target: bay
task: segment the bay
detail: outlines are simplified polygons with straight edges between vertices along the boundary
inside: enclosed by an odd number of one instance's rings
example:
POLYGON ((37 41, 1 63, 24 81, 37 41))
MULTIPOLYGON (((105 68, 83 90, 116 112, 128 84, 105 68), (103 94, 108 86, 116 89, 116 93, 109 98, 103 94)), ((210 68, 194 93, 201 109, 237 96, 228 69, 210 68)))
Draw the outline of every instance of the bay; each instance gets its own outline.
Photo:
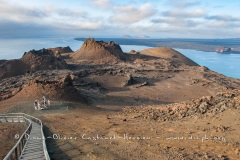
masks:
POLYGON ((207 52, 194 50, 186 49, 175 49, 187 57, 191 59, 197 63, 202 66, 205 66, 214 71, 225 75, 229 77, 235 78, 239 78, 240 80, 240 69, 239 71, 240 65, 240 54, 223 53, 211 52, 207 52))

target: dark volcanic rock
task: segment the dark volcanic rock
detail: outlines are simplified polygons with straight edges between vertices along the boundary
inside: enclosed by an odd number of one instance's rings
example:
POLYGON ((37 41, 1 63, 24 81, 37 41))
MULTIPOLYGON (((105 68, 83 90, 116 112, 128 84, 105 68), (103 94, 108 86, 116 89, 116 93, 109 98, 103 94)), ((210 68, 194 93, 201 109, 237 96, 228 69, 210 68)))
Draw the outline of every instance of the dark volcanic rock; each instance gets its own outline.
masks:
POLYGON ((136 82, 133 78, 131 74, 127 74, 125 77, 126 81, 124 85, 125 86, 131 85, 135 83, 136 82))
POLYGON ((235 91, 222 92, 216 95, 217 96, 212 96, 204 97, 192 100, 179 103, 173 103, 165 106, 157 107, 152 106, 142 107, 134 108, 136 107, 127 107, 123 108, 124 114, 133 114, 137 117, 140 117, 146 119, 157 121, 172 121, 179 120, 183 118, 193 118, 193 117, 197 118, 208 117, 206 116, 212 117, 223 112, 228 109, 239 109, 240 107, 240 91, 238 90, 233 90, 235 91))
POLYGON ((7 60, 0 60, 0 65, 4 64, 7 60))
POLYGON ((25 53, 21 59, 24 62, 30 66, 30 71, 46 70, 58 69, 62 69, 67 68, 67 63, 63 60, 55 56, 52 50, 44 49, 42 49, 37 51, 33 50, 30 51, 25 53))
MULTIPOLYGON (((58 77, 58 79, 46 77, 38 77, 29 81, 27 84, 23 85, 21 89, 17 94, 12 97, 12 100, 18 100, 20 99, 21 101, 31 99, 35 99, 36 97, 40 97, 44 96, 51 97, 51 100, 66 100, 75 101, 86 102, 86 101, 83 95, 73 86, 71 76, 67 75, 63 77, 58 77)), ((5 98, 6 99, 9 97, 5 98)))
POLYGON ((140 54, 140 53, 134 50, 132 50, 131 49, 130 54, 140 54))
POLYGON ((66 47, 60 47, 52 48, 48 48, 48 50, 51 50, 53 52, 55 56, 58 56, 63 53, 72 53, 73 52, 71 48, 68 46, 66 47))
POLYGON ((86 39, 80 49, 78 50, 72 55, 73 59, 77 61, 80 60, 90 61, 103 63, 108 62, 113 62, 123 60, 125 59, 125 55, 122 50, 120 46, 112 41, 108 42, 108 43, 101 41, 96 41, 92 38, 88 38, 90 39, 86 39))
POLYGON ((72 86, 73 84, 72 79, 70 75, 68 75, 66 76, 60 80, 61 87, 62 86, 72 86))
POLYGON ((0 65, 0 79, 16 76, 24 74, 29 70, 30 66, 21 60, 8 60, 4 61, 0 61, 2 62, 0 65))
POLYGON ((42 49, 37 51, 33 50, 24 53, 23 57, 21 59, 11 60, 0 60, 0 79, 2 79, 16 76, 34 72, 41 70, 45 70, 62 69, 66 69, 68 66, 66 62, 58 56, 54 54, 55 53, 51 50, 46 49, 42 49))

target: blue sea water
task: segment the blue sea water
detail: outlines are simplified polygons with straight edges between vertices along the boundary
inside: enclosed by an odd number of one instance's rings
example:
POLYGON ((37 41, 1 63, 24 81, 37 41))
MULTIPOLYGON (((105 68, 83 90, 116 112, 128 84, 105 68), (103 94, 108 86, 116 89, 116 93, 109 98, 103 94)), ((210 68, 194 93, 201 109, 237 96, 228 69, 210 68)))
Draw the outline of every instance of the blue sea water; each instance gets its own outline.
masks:
POLYGON ((231 77, 236 78, 240 78, 240 69, 239 71, 240 65, 240 54, 219 53, 215 52, 208 52, 200 51, 185 49, 175 49, 187 57, 198 63, 200 65, 205 66, 214 71, 225 75, 231 77))
POLYGON ((8 39, 0 39, 0 59, 14 59, 21 58, 24 53, 33 49, 38 50, 44 48, 63 47, 70 46, 72 50, 78 50, 83 43, 84 42, 74 40, 73 38, 16 38, 14 39, 10 38, 8 39))
MULTIPOLYGON (((33 49, 37 50, 42 48, 63 47, 69 46, 74 51, 80 48, 83 43, 83 39, 75 40, 72 38, 23 38, 19 38, 15 39, 0 39, 0 59, 14 59, 21 58, 24 53, 28 51, 33 49)), ((200 51, 191 49, 180 49, 176 46, 171 46, 173 47, 187 57, 191 59, 200 65, 205 66, 212 70, 230 77, 236 78, 240 78, 240 54, 227 54, 221 53, 200 51)), ((171 39, 152 40, 132 39, 128 40, 129 39, 113 39, 115 41, 120 44, 121 47, 124 52, 128 52, 132 50, 141 50, 152 47, 160 46, 163 44, 168 44, 172 45, 171 39)), ((196 41, 200 44, 212 44, 216 41, 202 40, 190 40, 195 43, 196 41)), ((228 40, 229 45, 233 44, 238 46, 238 40, 234 40, 230 44, 228 40)), ((184 43, 187 41, 183 39, 184 40, 177 40, 184 43)), ((112 40, 110 39, 102 39, 106 41, 112 40)), ((221 40, 221 44, 222 43, 225 42, 221 40)), ((186 46, 183 47, 186 48, 186 46)))

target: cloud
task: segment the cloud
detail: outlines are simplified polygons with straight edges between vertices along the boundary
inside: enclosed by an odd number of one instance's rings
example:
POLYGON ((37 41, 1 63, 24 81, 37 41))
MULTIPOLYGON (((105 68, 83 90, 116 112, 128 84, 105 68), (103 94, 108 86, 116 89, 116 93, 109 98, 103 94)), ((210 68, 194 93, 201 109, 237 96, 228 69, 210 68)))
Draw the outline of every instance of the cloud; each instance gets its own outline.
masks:
POLYGON ((240 27, 240 17, 236 17, 235 15, 235 17, 230 15, 209 15, 205 17, 204 18, 206 27, 207 25, 209 29, 210 28, 213 28, 224 31, 225 33, 227 30, 231 30, 233 33, 237 33, 232 30, 237 29, 240 27))
POLYGON ((101 8, 105 9, 113 5, 112 4, 109 0, 91 0, 90 3, 99 8, 101 8))
POLYGON ((229 12, 224 13, 225 8, 219 9, 215 9, 213 3, 209 3, 198 0, 189 1, 189 0, 178 1, 174 0, 162 1, 157 2, 153 0, 149 1, 143 0, 139 1, 133 0, 120 1, 106 0, 92 0, 85 2, 71 0, 70 2, 62 2, 56 0, 50 1, 45 0, 41 1, 28 2, 28 0, 0 0, 0 36, 15 35, 31 36, 52 35, 89 35, 114 36, 127 34, 134 35, 142 35, 143 33, 154 37, 163 35, 166 37, 179 37, 190 36, 194 37, 214 36, 224 32, 225 35, 233 35, 239 33, 240 21, 240 17, 237 13, 229 12))
POLYGON ((185 30, 189 30, 187 29, 192 28, 198 27, 202 25, 203 17, 207 15, 206 14, 204 10, 200 9, 196 9, 196 10, 189 11, 179 10, 172 10, 166 11, 161 13, 159 17, 155 17, 150 21, 154 24, 158 24, 165 27, 170 27, 174 26, 176 28, 180 28, 180 27, 185 30))
POLYGON ((56 15, 57 13, 59 16, 74 17, 85 17, 89 14, 88 13, 79 9, 80 10, 72 10, 64 8, 60 8, 62 9, 56 9, 55 13, 56 11, 56 15))
POLYGON ((186 8, 200 5, 202 3, 199 1, 190 2, 182 0, 181 1, 171 0, 169 2, 168 0, 168 5, 172 7, 179 8, 186 8))
POLYGON ((182 29, 187 29, 197 27, 202 24, 201 23, 201 22, 196 20, 188 19, 180 19, 164 18, 156 18, 158 19, 153 19, 150 21, 154 24, 161 24, 163 27, 163 25, 166 26, 174 26, 175 28, 180 27, 182 27, 182 29))
POLYGON ((97 31, 102 29, 103 27, 104 26, 100 23, 90 22, 78 22, 70 24, 68 23, 55 22, 50 25, 48 24, 43 24, 41 25, 33 23, 29 23, 27 24, 9 21, 0 21, 0 36, 3 37, 40 37, 61 35, 66 36, 75 36, 77 32, 78 33, 81 33, 90 34, 94 31, 97 30, 97 31))
POLYGON ((240 22, 240 18, 235 17, 228 15, 213 15, 209 16, 206 16, 205 19, 208 20, 222 21, 229 22, 240 22))
POLYGON ((200 14, 196 12, 194 14, 190 14, 190 12, 185 12, 183 11, 177 15, 176 11, 172 12, 166 12, 169 14, 164 14, 164 16, 160 16, 152 19, 151 22, 152 22, 152 26, 148 28, 148 27, 144 30, 148 30, 148 31, 152 29, 153 32, 157 32, 161 34, 168 33, 171 37, 173 32, 174 33, 176 38, 177 37, 188 37, 188 36, 200 38, 213 37, 236 37, 240 31, 239 30, 240 24, 240 20, 237 16, 223 15, 208 15, 203 12, 200 14), (156 28, 155 30, 153 29, 156 28))
POLYGON ((235 23, 237 22, 233 22, 217 21, 207 21, 205 25, 206 26, 208 27, 206 28, 215 28, 217 30, 223 30, 221 31, 231 30, 234 31, 232 30, 237 28, 238 30, 240 26, 240 23, 239 22, 235 23))
POLYGON ((55 26, 53 27, 60 26, 57 28, 67 30, 73 30, 71 31, 76 30, 74 31, 83 30, 96 30, 101 29, 103 25, 101 24, 103 23, 97 22, 79 22, 69 23, 65 24, 67 23, 56 22, 53 26, 55 26))
POLYGON ((32 21, 37 19, 41 19, 47 17, 48 15, 49 14, 42 9, 40 8, 29 8, 21 5, 17 5, 3 1, 0 4, 0 11, 1 9, 0 16, 0 20, 11 20, 21 22, 32 21))
POLYGON ((67 8, 57 8, 53 6, 49 5, 44 6, 40 7, 28 7, 18 4, 13 4, 5 2, 4 2, 0 4, 0 8, 1 12, 0 13, 0 19, 5 20, 9 20, 21 22, 28 22, 39 21, 43 22, 44 20, 44 18, 51 18, 56 15, 60 17, 86 17, 87 14, 88 13, 80 9, 76 9, 72 10, 67 8))
POLYGON ((3 0, 0 4, 0 19, 1 31, 2 29, 1 35, 7 35, 3 33, 9 33, 9 34, 13 33, 22 34, 18 31, 24 32, 22 33, 28 34, 32 35, 33 30, 34 31, 39 34, 40 34, 39 30, 45 30, 46 32, 45 34, 52 32, 53 33, 59 33, 62 31, 67 32, 71 32, 71 30, 77 31, 84 30, 88 31, 91 30, 96 30, 101 29, 102 25, 100 21, 95 19, 94 17, 90 17, 88 13, 83 10, 77 8, 73 9, 63 8, 58 8, 54 6, 49 5, 43 6, 24 6, 20 4, 13 4, 3 0), (19 27, 19 29, 15 27, 9 27, 10 25, 14 25, 19 27), (19 30, 15 32, 14 29, 19 30), (55 30, 55 32, 51 31, 55 30))
POLYGON ((196 10, 189 11, 177 10, 173 10, 162 12, 162 16, 165 17, 180 18, 196 18, 206 16, 206 12, 204 10, 200 9, 194 9, 196 10))
POLYGON ((154 15, 157 12, 156 9, 154 9, 152 5, 148 3, 144 4, 143 4, 139 7, 135 7, 132 5, 128 5, 124 6, 114 7, 113 13, 115 14, 111 16, 110 16, 109 20, 110 22, 119 23, 125 23, 129 24, 130 23, 134 23, 150 17, 154 15))

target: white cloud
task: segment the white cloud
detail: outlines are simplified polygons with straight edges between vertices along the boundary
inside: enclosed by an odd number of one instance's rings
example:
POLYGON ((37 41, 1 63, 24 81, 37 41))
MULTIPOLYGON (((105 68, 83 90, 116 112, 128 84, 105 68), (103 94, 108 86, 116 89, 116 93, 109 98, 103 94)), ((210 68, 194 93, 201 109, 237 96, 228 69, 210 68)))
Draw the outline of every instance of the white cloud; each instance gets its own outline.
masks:
MULTIPOLYGON (((2 1, 2 3, 0 3, 0 24, 4 22, 13 23, 19 23, 19 26, 24 25, 31 27, 32 27, 37 25, 46 27, 49 26, 49 28, 63 29, 76 30, 93 30, 98 29, 102 26, 100 22, 95 20, 94 18, 88 17, 88 13, 83 10, 79 9, 58 8, 54 6, 50 5, 43 6, 39 7, 28 6, 24 6, 20 4, 13 4, 6 1, 2 1)), ((6 30, 8 29, 7 27, 6 30)))
POLYGON ((60 8, 62 9, 58 9, 55 11, 59 16, 74 17, 86 17, 88 13, 79 9, 72 10, 64 8, 60 8))
POLYGON ((102 27, 102 23, 98 22, 77 22, 69 23, 65 24, 67 23, 56 22, 54 25, 55 27, 57 26, 62 29, 67 30, 73 30, 71 31, 76 30, 74 31, 83 30, 94 30, 101 29, 102 27))
POLYGON ((189 11, 179 10, 170 10, 162 13, 162 16, 166 17, 179 18, 193 18, 202 17, 206 15, 206 12, 204 10, 200 9, 197 9, 189 11))
POLYGON ((89 2, 97 7, 100 7, 104 9, 105 9, 112 6, 112 3, 108 0, 92 0, 89 2))
POLYGON ((44 21, 44 18, 50 18, 55 15, 59 16, 68 17, 85 17, 87 14, 88 13, 80 9, 77 9, 71 10, 67 8, 57 8, 53 6, 49 5, 48 5, 41 7, 28 7, 21 5, 17 4, 13 4, 5 2, 4 3, 0 3, 0 11, 1 9, 0 15, 0 19, 16 21, 21 22, 29 22, 40 21, 38 20, 44 21))
POLYGON ((181 0, 177 1, 175 0, 169 0, 168 3, 168 5, 172 7, 172 6, 178 8, 186 8, 196 6, 201 4, 201 2, 199 1, 191 1, 191 2, 183 0, 179 1, 181 0))
POLYGON ((110 22, 123 23, 134 23, 150 17, 154 15, 157 12, 156 9, 154 9, 152 5, 148 3, 144 4, 140 5, 142 6, 136 7, 132 5, 120 6, 118 6, 114 7, 113 12, 114 16, 113 14, 109 19, 110 22))
POLYGON ((205 5, 208 3, 198 0, 186 0, 180 1, 174 0, 162 1, 146 0, 142 1, 130 0, 117 1, 109 0, 91 0, 86 2, 82 1, 69 0, 68 2, 54 0, 50 1, 46 0, 39 1, 17 0, 0 0, 0 35, 14 35, 14 33, 22 33, 38 35, 47 34, 69 34, 73 35, 81 33, 94 35, 113 36, 126 34, 135 35, 140 35, 144 34, 148 35, 161 37, 162 35, 174 37, 184 37, 184 35, 190 35, 198 37, 217 35, 221 33, 232 35, 239 33, 240 21, 240 16, 232 12, 224 12, 223 9, 217 9, 210 5, 205 5))
POLYGON ((230 15, 209 15, 211 16, 206 16, 205 19, 210 20, 220 21, 229 22, 240 22, 240 18, 238 17, 234 17, 230 15))
POLYGON ((189 30, 189 28, 193 28, 200 27, 200 26, 205 23, 202 23, 205 16, 207 15, 205 11, 201 9, 197 9, 193 10, 187 10, 189 11, 181 10, 169 10, 161 13, 159 17, 156 17, 151 20, 151 21, 153 24, 157 24, 162 26, 175 27, 176 29, 178 28, 182 28, 182 30, 189 30))
POLYGON ((48 15, 49 14, 42 9, 40 8, 30 8, 20 5, 14 5, 14 4, 3 1, 0 4, 0 11, 1 9, 0 15, 0 19, 3 20, 10 20, 14 21, 21 22, 33 21, 37 19, 41 19, 47 17, 48 15))

